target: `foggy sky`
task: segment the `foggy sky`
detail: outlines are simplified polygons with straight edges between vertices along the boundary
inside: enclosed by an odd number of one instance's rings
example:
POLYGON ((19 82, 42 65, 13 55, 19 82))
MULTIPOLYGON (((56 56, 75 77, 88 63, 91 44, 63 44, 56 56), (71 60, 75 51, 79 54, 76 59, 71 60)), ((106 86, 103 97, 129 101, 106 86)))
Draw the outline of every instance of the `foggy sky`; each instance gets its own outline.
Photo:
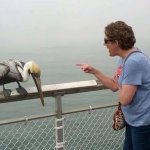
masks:
POLYGON ((147 0, 0 0, 0 49, 7 50, 12 49, 16 49, 32 47, 33 49, 39 47, 73 46, 80 45, 94 45, 98 43, 103 40, 104 34, 103 34, 105 25, 113 21, 120 20, 126 21, 130 25, 132 26, 135 32, 137 39, 145 42, 149 40, 148 36, 150 33, 150 20, 149 22, 150 14, 150 2, 147 0))

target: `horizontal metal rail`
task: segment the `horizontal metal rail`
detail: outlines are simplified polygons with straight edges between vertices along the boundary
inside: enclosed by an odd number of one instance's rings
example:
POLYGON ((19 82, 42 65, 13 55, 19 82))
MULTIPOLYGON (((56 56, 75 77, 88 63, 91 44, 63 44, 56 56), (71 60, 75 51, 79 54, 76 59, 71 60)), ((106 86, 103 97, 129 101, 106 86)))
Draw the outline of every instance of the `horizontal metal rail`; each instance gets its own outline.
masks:
MULTIPOLYGON (((13 123, 24 122, 32 120, 41 119, 45 118, 50 117, 56 116, 56 113, 48 113, 46 114, 38 115, 26 116, 18 118, 12 119, 2 120, 0 121, 0 125, 4 125, 13 123)), ((63 115, 68 114, 76 113, 80 112, 89 111, 89 112, 94 110, 99 109, 113 107, 117 105, 116 103, 110 103, 112 104, 100 105, 99 105, 95 107, 90 107, 89 105, 88 109, 86 106, 86 108, 84 107, 85 108, 74 109, 63 112, 62 113, 63 115)))
MULTIPOLYGON (((107 88, 98 81, 96 80, 89 80, 87 81, 82 81, 66 83, 57 84, 47 85, 43 85, 42 88, 43 93, 44 97, 47 97, 59 95, 73 94, 78 93, 87 92, 100 90, 107 89, 107 88)), ((19 101, 28 100, 32 99, 39 98, 39 95, 37 90, 36 87, 28 87, 30 88, 25 88, 28 94, 24 96, 20 95, 16 90, 17 89, 12 89, 10 97, 6 98, 6 96, 5 98, 2 91, 0 91, 0 103, 5 103, 19 101)))

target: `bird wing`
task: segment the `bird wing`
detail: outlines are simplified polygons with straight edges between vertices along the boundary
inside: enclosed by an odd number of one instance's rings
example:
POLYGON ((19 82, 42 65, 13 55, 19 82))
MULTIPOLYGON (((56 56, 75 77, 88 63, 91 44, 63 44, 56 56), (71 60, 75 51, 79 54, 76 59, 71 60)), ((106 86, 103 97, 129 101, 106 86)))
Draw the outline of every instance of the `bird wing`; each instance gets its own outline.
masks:
POLYGON ((22 70, 23 68, 23 67, 22 63, 18 60, 13 59, 9 59, 6 63, 9 67, 10 68, 10 72, 8 73, 8 77, 10 80, 11 81, 21 81, 22 79, 22 77, 19 71, 18 70, 17 66, 19 66, 22 70))
POLYGON ((8 73, 10 71, 9 66, 6 65, 2 63, 0 63, 0 83, 1 81, 8 73))
POLYGON ((0 84, 4 84, 17 81, 21 81, 22 79, 22 78, 17 68, 17 66, 21 67, 21 68, 23 67, 22 63, 21 63, 17 60, 13 59, 9 59, 9 60, 1 62, 0 65, 1 63, 1 68, 3 69, 0 69, 0 77, 1 75, 0 80, 0 84))

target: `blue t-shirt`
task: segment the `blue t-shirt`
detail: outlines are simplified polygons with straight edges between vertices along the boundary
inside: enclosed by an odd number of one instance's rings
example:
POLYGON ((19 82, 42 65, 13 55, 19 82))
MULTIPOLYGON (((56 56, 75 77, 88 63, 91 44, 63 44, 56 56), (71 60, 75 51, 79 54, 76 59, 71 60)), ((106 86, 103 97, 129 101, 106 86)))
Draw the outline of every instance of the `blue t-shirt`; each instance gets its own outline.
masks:
POLYGON ((135 52, 130 55, 124 63, 124 59, 121 59, 119 62, 119 66, 122 65, 122 72, 118 79, 119 84, 122 85, 137 85, 138 87, 136 92, 131 103, 130 104, 126 106, 122 106, 122 110, 126 121, 129 125, 138 127, 139 126, 150 125, 150 59, 142 53, 138 52, 135 52))

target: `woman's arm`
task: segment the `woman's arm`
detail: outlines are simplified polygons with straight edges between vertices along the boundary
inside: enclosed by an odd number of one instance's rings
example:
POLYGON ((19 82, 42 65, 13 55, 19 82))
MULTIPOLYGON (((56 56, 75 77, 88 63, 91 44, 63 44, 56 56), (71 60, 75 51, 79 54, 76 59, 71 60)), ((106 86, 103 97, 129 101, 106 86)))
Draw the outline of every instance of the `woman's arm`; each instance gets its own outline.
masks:
POLYGON ((119 90, 119 100, 122 105, 129 105, 132 101, 133 98, 137 90, 137 86, 135 85, 122 85, 122 86, 119 90))
POLYGON ((77 66, 78 66, 86 73, 92 74, 100 81, 101 81, 102 84, 111 90, 115 92, 116 91, 118 90, 118 84, 111 78, 105 75, 100 71, 93 67, 88 64, 77 64, 77 66))

